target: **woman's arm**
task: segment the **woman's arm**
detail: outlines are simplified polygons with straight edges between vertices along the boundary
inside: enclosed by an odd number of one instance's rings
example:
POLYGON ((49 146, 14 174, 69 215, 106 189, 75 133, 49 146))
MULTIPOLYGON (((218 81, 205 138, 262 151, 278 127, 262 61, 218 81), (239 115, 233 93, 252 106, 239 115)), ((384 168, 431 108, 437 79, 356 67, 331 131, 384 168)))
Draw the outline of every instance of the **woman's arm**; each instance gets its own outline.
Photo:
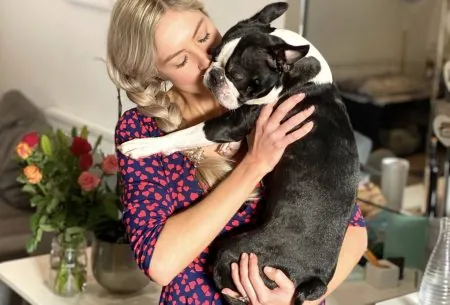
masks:
POLYGON ((339 256, 335 273, 328 285, 327 293, 320 299, 315 301, 310 301, 304 302, 304 305, 314 305, 319 304, 339 286, 346 279, 363 255, 367 247, 367 232, 365 227, 349 226, 345 235, 339 256))

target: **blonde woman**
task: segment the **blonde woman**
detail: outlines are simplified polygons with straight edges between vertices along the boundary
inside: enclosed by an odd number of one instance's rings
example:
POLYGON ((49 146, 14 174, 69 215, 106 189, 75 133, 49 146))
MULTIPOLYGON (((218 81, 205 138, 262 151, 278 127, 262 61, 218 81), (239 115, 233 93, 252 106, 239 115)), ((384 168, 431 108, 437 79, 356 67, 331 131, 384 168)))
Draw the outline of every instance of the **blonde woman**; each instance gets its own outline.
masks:
MULTIPOLYGON (((278 162, 286 146, 300 139, 312 129, 312 123, 306 124, 296 132, 286 135, 286 131, 303 122, 315 109, 309 109, 280 125, 281 120, 304 96, 295 96, 273 111, 273 103, 264 107, 249 143, 233 143, 165 155, 158 154, 136 161, 118 153, 123 191, 124 219, 137 264, 152 280, 164 286, 159 304, 225 304, 224 293, 252 304, 276 305, 291 304, 295 286, 281 271, 268 267, 263 271, 278 284, 278 288, 271 290, 265 287, 257 270, 257 256, 243 253, 239 263, 231 266, 236 291, 229 289, 218 291, 213 282, 210 269, 217 237, 225 233, 230 234, 244 225, 258 220, 258 212, 264 204, 264 195, 261 180, 278 162)), ((208 51, 220 41, 221 36, 198 0, 117 0, 112 14, 108 37, 108 72, 114 83, 124 90, 137 107, 125 112, 117 124, 116 133, 116 145, 138 137, 157 137, 169 132, 192 125, 221 114, 224 110, 202 84, 202 75, 210 64, 208 51)), ((344 280, 361 257, 366 247, 366 231, 358 207, 346 233, 335 276, 329 284, 328 295, 344 280)), ((307 304, 320 304, 321 299, 307 304)))

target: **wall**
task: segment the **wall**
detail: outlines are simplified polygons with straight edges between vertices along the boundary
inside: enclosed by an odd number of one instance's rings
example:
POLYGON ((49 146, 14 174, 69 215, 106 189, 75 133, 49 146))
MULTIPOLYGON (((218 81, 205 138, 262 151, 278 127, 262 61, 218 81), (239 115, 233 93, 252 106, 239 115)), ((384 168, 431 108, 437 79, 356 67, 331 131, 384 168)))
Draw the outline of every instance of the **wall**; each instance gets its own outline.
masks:
MULTIPOLYGON (((111 140, 116 118, 116 92, 106 73, 104 63, 96 59, 105 55, 105 40, 109 18, 108 12, 78 6, 65 0, 0 0, 0 94, 12 88, 20 89, 30 98, 43 108, 51 108, 49 112, 53 118, 66 120, 66 124, 84 124, 95 125, 97 132, 111 140)), ((310 7, 308 29, 308 36, 325 55, 336 70, 336 75, 345 74, 345 66, 368 61, 375 62, 375 67, 379 67, 378 62, 395 60, 399 50, 399 18, 402 9, 396 0, 312 0, 310 7)), ((206 8, 222 32, 238 20, 247 17, 272 0, 205 0, 206 8)), ((421 22, 411 32, 417 41, 410 56, 414 62, 422 60, 428 26, 426 10, 422 4, 416 7, 414 23, 421 22)), ((285 22, 283 16, 274 25, 283 26, 285 22)), ((293 7, 298 5, 298 0, 289 0, 293 7)), ((426 0, 427 8, 437 0, 426 0)), ((291 25, 295 14, 291 14, 287 23, 291 25)), ((125 108, 131 107, 131 103, 126 103, 125 108)))
POLYGON ((437 28, 439 0, 423 0, 408 4, 405 0, 337 0, 331 5, 329 0, 310 0, 306 36, 324 55, 332 67, 336 77, 341 78, 350 76, 380 73, 387 71, 399 71, 402 52, 405 63, 405 71, 409 73, 420 73, 423 68, 427 54, 435 38, 437 28))

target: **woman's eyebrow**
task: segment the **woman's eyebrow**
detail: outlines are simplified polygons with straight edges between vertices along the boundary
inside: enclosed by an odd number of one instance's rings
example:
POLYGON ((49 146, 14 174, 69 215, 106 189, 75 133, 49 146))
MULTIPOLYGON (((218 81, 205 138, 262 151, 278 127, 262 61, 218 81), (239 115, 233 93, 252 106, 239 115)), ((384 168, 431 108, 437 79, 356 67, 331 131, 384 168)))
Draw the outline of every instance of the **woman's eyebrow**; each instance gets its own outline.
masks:
MULTIPOLYGON (((186 50, 182 49, 168 56, 164 61, 165 64, 177 56, 184 51, 186 50)), ((201 18, 197 24, 194 32, 192 36, 192 38, 195 38, 200 28, 204 21, 204 18, 201 18)))

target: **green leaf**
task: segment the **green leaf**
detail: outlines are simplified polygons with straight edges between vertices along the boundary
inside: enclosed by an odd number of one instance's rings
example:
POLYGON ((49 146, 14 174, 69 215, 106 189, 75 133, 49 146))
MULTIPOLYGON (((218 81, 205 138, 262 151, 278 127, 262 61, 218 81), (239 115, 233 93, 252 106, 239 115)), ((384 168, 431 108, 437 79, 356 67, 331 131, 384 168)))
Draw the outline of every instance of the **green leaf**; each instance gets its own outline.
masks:
POLYGON ((119 218, 119 211, 116 206, 115 201, 111 200, 108 200, 103 203, 104 208, 106 213, 111 219, 116 220, 119 218))
POLYGON ((24 184, 28 183, 28 182, 25 176, 23 175, 19 175, 16 179, 17 182, 24 184))
POLYGON ((58 129, 57 132, 57 137, 62 147, 68 146, 67 145, 67 139, 66 135, 61 131, 63 130, 58 129))
POLYGON ((59 203, 59 199, 55 197, 53 197, 50 202, 48 206, 46 207, 46 211, 47 213, 51 213, 55 210, 59 203))
POLYGON ((38 242, 35 236, 31 236, 28 241, 26 246, 26 250, 29 254, 34 252, 36 250, 38 242))
POLYGON ((66 229, 66 233, 70 235, 82 233, 85 231, 84 228, 80 227, 71 227, 66 229))
POLYGON ((43 151, 45 155, 50 156, 52 155, 52 148, 50 140, 48 136, 47 135, 43 135, 41 138, 41 145, 42 151, 43 151))
POLYGON ((73 138, 78 136, 78 132, 76 127, 73 127, 71 131, 71 134, 73 138))
POLYGON ((32 206, 34 207, 38 207, 40 208, 46 205, 48 201, 49 200, 45 197, 40 195, 34 195, 30 200, 32 206))
POLYGON ((37 231, 39 226, 41 216, 39 212, 38 214, 37 212, 31 216, 30 219, 30 228, 35 235, 37 231))
POLYGON ((95 154, 102 141, 102 136, 100 135, 97 139, 94 145, 93 152, 93 154, 95 154))
POLYGON ((55 230, 55 229, 52 225, 46 224, 42 224, 44 225, 40 225, 40 229, 45 232, 54 232, 55 230))
POLYGON ((80 137, 86 139, 88 138, 89 132, 86 126, 83 126, 80 134, 80 137))
POLYGON ((29 184, 25 184, 22 189, 23 192, 29 193, 33 195, 37 193, 37 192, 34 186, 29 184))

